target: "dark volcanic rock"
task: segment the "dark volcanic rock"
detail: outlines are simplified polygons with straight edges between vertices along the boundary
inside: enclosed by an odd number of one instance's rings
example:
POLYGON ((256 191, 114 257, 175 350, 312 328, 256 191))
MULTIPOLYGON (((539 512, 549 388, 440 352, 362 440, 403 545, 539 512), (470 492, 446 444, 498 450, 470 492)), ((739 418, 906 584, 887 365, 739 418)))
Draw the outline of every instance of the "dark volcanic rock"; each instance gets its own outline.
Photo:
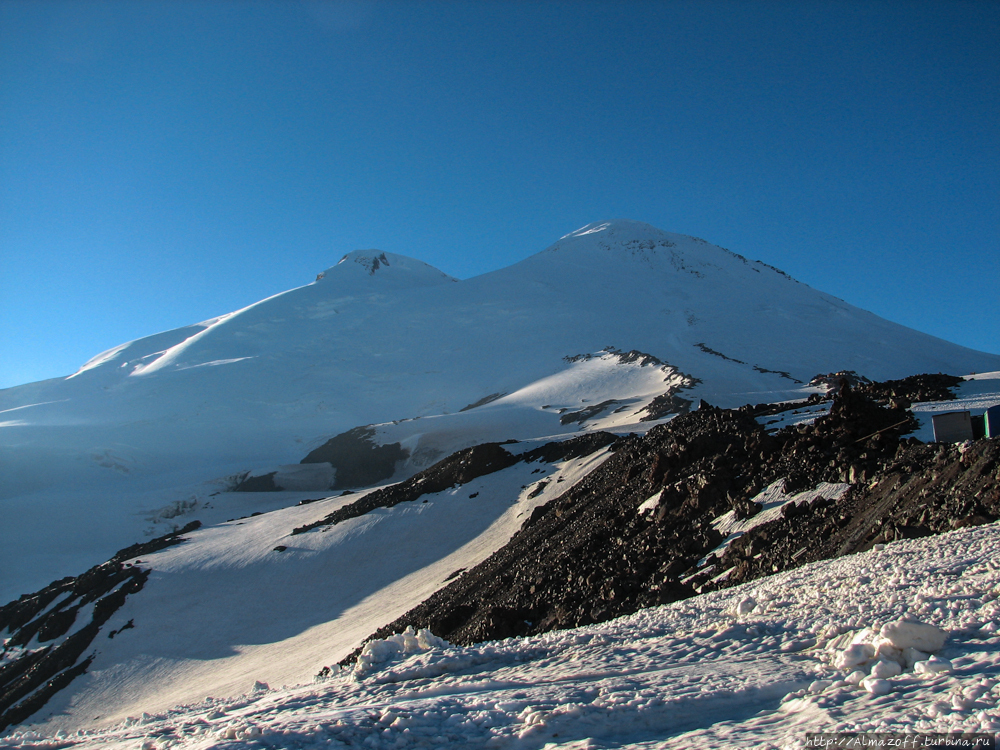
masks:
POLYGON ((836 393, 844 383, 883 405, 890 404, 893 400, 904 405, 918 402, 953 400, 955 396, 952 389, 964 381, 961 377, 942 374, 920 374, 897 380, 873 382, 853 371, 844 371, 825 375, 818 375, 810 381, 810 385, 826 387, 836 393))
POLYGON ((34 594, 27 594, 0 608, 0 632, 9 632, 3 653, 7 655, 19 647, 28 647, 0 668, 0 731, 13 724, 20 723, 44 706, 52 696, 86 671, 93 657, 81 658, 108 619, 123 605, 127 597, 143 588, 150 571, 124 564, 126 560, 157 551, 184 541, 182 535, 198 528, 201 522, 195 521, 178 531, 121 550, 110 561, 94 567, 80 576, 61 579, 34 594), (93 602, 93 613, 90 620, 68 636, 81 608, 93 602))
POLYGON ((678 389, 671 390, 654 398, 644 409, 646 415, 640 418, 640 421, 655 421, 671 415, 689 413, 693 401, 682 397, 677 394, 678 389))
POLYGON ((605 620, 694 594, 693 584, 708 588, 709 575, 699 571, 699 562, 722 542, 711 522, 729 509, 746 518, 759 511, 751 499, 771 483, 783 479, 788 493, 811 488, 822 482, 850 482, 855 488, 839 501, 820 501, 807 506, 788 506, 781 519, 754 529, 729 547, 721 560, 711 560, 712 576, 729 569, 730 577, 713 587, 732 585, 814 560, 850 553, 880 541, 923 535, 994 519, 1000 512, 997 485, 997 441, 981 441, 961 455, 958 448, 927 446, 904 436, 917 425, 902 404, 928 395, 937 399, 955 383, 949 376, 923 376, 887 384, 866 384, 853 389, 844 380, 826 417, 770 435, 756 422, 757 406, 725 411, 707 405, 652 429, 647 435, 624 438, 614 444, 614 455, 564 494, 537 509, 507 545, 371 637, 385 637, 408 626, 429 627, 435 634, 460 644, 566 628, 605 620))
POLYGON ((704 342, 694 344, 704 353, 713 355, 727 361, 733 362, 739 364, 748 364, 745 362, 728 356, 707 346, 704 342))
POLYGON ((232 491, 237 492, 273 492, 282 491, 281 487, 277 486, 274 480, 277 472, 271 472, 263 475, 253 476, 246 474, 243 479, 238 482, 232 491))
POLYGON ((912 403, 919 402, 953 400, 955 395, 952 389, 964 381, 961 377, 941 374, 921 374, 898 380, 863 384, 858 389, 864 394, 882 404, 896 403, 905 407, 912 403))
POLYGON ((717 561, 712 575, 732 569, 723 584, 705 585, 704 589, 733 586, 777 571, 789 569, 811 562, 867 550, 875 544, 942 533, 957 528, 991 522, 1000 518, 1000 439, 984 439, 968 445, 931 445, 898 443, 896 454, 874 474, 868 483, 855 485, 841 501, 815 503, 797 508, 780 519, 758 527, 745 534, 717 561), (751 557, 745 553, 749 547, 756 552, 751 557))
POLYGON ((490 403, 501 398, 507 394, 504 392, 495 392, 497 393, 490 394, 478 400, 463 407, 459 411, 461 412, 468 411, 490 403))
POLYGON ((605 432, 591 432, 569 440, 547 443, 540 447, 524 453, 519 456, 519 460, 531 463, 538 461, 553 463, 564 461, 589 455, 607 446, 614 444, 620 439, 613 434, 605 432))
POLYGON ((337 471, 332 489, 356 488, 370 486, 391 477, 395 471, 397 463, 408 458, 410 452, 397 443, 379 445, 374 442, 375 428, 370 426, 362 426, 339 434, 311 452, 300 462, 304 464, 329 462, 337 471))
POLYGON ((575 412, 566 412, 560 416, 560 424, 564 425, 572 423, 582 423, 598 415, 612 406, 620 402, 613 399, 592 405, 575 412))
POLYGON ((519 456, 514 456, 504 449, 501 443, 486 443, 459 451, 403 482, 371 492, 355 502, 340 508, 319 521, 295 528, 292 533, 294 535, 363 515, 377 508, 392 507, 402 502, 411 502, 421 497, 467 483, 481 476, 501 470, 521 461, 531 462, 540 460, 554 462, 590 454, 616 440, 615 436, 599 432, 587 434, 567 441, 550 443, 519 456))
POLYGON ((810 380, 809 385, 814 386, 821 386, 831 391, 836 392, 845 383, 852 388, 864 384, 872 383, 869 379, 852 370, 817 375, 810 380))

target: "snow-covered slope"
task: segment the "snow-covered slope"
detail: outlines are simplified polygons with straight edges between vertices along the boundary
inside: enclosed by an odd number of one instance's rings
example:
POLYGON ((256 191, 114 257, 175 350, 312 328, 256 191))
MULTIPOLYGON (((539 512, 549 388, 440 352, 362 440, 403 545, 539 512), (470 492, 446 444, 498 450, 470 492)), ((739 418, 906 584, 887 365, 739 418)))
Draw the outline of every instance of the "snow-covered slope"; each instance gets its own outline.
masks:
POLYGON ((606 450, 594 455, 553 465, 521 463, 468 484, 342 522, 320 533, 290 536, 294 528, 313 522, 363 496, 356 493, 225 523, 190 533, 186 543, 141 558, 142 567, 153 570, 148 583, 106 623, 104 630, 112 633, 131 623, 120 636, 93 644, 97 654, 88 671, 46 706, 40 717, 55 716, 53 728, 70 728, 118 721, 135 712, 162 710, 211 695, 237 695, 257 679, 276 685, 308 682, 327 661, 346 657, 372 630, 372 626, 399 616, 440 588, 451 575, 480 562, 508 541, 535 508, 564 490, 608 457, 606 450), (558 472, 563 481, 533 495, 524 486, 558 472))
MULTIPOLYGON (((298 464, 346 434, 348 462, 379 444, 390 450, 390 472, 378 480, 400 480, 465 447, 515 438, 514 455, 587 431, 641 432, 703 398, 720 406, 803 398, 815 374, 851 368, 877 379, 925 371, 997 370, 1000 358, 969 351, 889 323, 722 249, 629 221, 587 226, 515 266, 461 283, 413 259, 374 251, 354 252, 309 284, 215 319, 128 343, 96 356, 70 377, 0 391, 0 603, 102 562, 119 549, 197 519, 204 524, 186 543, 141 556, 148 579, 70 662, 85 670, 31 719, 53 730, 105 725, 135 714, 242 692, 257 679, 274 684, 307 682, 321 665, 342 658, 370 633, 421 603, 462 569, 474 567, 507 543, 536 507, 562 493, 608 457, 605 449, 554 464, 521 462, 408 503, 372 511, 310 534, 293 534, 366 495, 328 496, 345 464, 298 464), (232 492, 247 472, 299 491, 232 492)), ((77 636, 64 628, 54 640, 39 633, 22 644, 30 655, 77 636)), ((83 600, 64 612, 81 629, 98 605, 83 600)), ((26 653, 12 645, 0 659, 6 664, 26 653)))
POLYGON ((637 222, 619 221, 588 225, 514 266, 460 282, 416 260, 377 251, 352 252, 314 282, 208 321, 130 342, 96 356, 71 377, 0 390, 0 513, 0 601, 99 563, 120 547, 194 518, 210 523, 288 503, 284 497, 211 497, 246 470, 258 473, 297 463, 326 440, 358 426, 377 425, 375 441, 400 444, 409 457, 397 467, 397 480, 460 448, 484 441, 557 435, 584 429, 643 430, 649 402, 665 393, 724 406, 801 397, 807 380, 819 373, 849 368, 878 379, 929 371, 966 372, 1000 369, 1000 357, 962 348, 893 324, 790 279, 779 271, 693 238, 671 234, 637 222))
POLYGON ((882 549, 818 563, 726 591, 704 595, 595 626, 462 648, 415 637, 371 649, 377 663, 309 684, 282 687, 250 673, 244 676, 242 695, 224 699, 210 697, 171 709, 138 703, 132 716, 110 727, 67 735, 30 727, 10 732, 0 743, 13 749, 69 747, 126 750, 137 748, 370 747, 375 748, 502 747, 514 750, 543 748, 738 748, 768 750, 805 748, 808 732, 980 732, 992 738, 1000 729, 998 566, 994 554, 1000 539, 1000 527, 994 524, 925 539, 895 542, 882 549), (946 637, 936 654, 915 654, 916 663, 892 650, 917 631, 907 617, 946 637))

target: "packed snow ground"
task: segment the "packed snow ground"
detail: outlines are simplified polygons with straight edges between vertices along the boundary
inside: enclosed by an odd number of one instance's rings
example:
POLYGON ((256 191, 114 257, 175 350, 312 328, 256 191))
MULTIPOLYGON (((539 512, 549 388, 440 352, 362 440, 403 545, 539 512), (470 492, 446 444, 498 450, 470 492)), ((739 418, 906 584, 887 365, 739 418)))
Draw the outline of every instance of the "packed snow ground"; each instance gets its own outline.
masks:
POLYGON ((308 684, 280 688, 247 678, 245 695, 226 700, 208 698, 164 711, 138 713, 113 727, 48 736, 21 728, 0 739, 3 748, 192 748, 403 748, 407 747, 596 748, 802 748, 808 732, 1000 732, 1000 560, 1000 525, 992 524, 929 538, 901 541, 865 553, 817 563, 725 591, 716 592, 595 626, 462 648, 446 645, 422 632, 375 643, 360 666, 308 684), (945 640, 936 654, 916 652, 914 645, 932 650, 936 634, 945 640))

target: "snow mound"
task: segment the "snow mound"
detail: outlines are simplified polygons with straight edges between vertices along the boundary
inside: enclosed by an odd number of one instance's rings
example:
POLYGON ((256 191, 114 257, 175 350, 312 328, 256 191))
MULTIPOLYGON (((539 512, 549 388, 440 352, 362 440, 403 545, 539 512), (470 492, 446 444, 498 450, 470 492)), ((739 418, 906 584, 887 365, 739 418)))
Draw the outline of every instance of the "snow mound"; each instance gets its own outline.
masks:
POLYGON ((827 649, 834 654, 830 659, 837 669, 870 674, 879 679, 894 677, 906 670, 915 670, 916 665, 927 660, 932 652, 941 651, 949 634, 932 624, 922 622, 912 615, 908 615, 884 625, 878 630, 868 628, 844 634, 828 644, 827 649))
POLYGON ((937 652, 943 647, 947 634, 939 628, 929 625, 911 617, 905 617, 897 621, 886 624, 881 628, 880 635, 882 639, 896 649, 902 651, 908 648, 913 648, 928 652, 937 652))
POLYGON ((369 676, 389 663, 410 655, 451 647, 450 643, 434 635, 426 627, 415 631, 413 627, 407 627, 403 633, 393 635, 386 639, 376 639, 368 642, 364 647, 356 662, 353 672, 354 677, 358 679, 369 676))

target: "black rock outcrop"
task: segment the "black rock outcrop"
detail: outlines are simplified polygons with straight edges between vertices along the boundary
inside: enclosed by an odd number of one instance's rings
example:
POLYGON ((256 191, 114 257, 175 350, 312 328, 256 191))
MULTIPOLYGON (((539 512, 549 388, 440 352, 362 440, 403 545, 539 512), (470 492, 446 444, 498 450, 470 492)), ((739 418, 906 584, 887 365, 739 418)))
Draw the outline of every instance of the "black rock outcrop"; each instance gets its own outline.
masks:
MULTIPOLYGON (((0 608, 0 633, 7 631, 3 655, 10 658, 0 668, 0 731, 13 724, 20 723, 43 707, 52 696, 86 671, 94 654, 81 659, 106 622, 125 602, 126 598, 142 589, 150 572, 125 562, 160 550, 184 541, 183 535, 199 528, 200 522, 195 521, 179 530, 146 542, 133 545, 118 552, 110 561, 94 567, 80 576, 61 579, 33 594, 26 594, 0 608), (81 610, 92 604, 90 620, 71 632, 81 610)), ((128 623, 114 634, 134 626, 128 623)))
POLYGON ((409 457, 409 452, 398 443, 380 445, 375 442, 375 429, 369 425, 351 429, 332 438, 302 459, 301 464, 329 462, 336 470, 332 489, 350 489, 369 486, 385 480, 392 476, 398 463, 409 457))

